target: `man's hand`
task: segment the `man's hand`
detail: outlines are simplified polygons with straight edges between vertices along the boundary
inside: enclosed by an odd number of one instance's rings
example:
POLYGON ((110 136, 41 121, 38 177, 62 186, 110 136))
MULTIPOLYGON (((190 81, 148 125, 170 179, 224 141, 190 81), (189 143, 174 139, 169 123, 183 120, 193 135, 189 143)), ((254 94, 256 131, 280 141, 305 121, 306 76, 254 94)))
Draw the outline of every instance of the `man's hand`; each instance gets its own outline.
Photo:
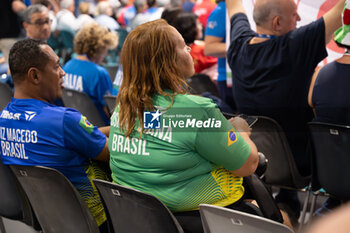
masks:
POLYGON ((326 13, 325 13, 323 17, 325 25, 325 40, 326 44, 333 38, 333 34, 338 28, 342 26, 342 15, 341 15, 344 8, 345 0, 338 0, 337 4, 331 9, 326 13))
POLYGON ((239 132, 244 132, 248 134, 249 137, 251 134, 252 129, 250 128, 248 124, 243 118, 239 117, 233 117, 235 118, 230 118, 229 121, 234 128, 239 132))

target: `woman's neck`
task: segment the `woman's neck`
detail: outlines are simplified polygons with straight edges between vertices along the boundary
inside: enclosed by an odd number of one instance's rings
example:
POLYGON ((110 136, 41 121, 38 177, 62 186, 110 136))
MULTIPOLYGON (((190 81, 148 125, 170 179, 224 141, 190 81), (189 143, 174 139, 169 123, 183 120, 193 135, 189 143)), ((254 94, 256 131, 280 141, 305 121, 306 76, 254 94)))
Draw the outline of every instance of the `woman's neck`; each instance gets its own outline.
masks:
POLYGON ((91 60, 87 57, 88 56, 84 54, 80 54, 76 56, 76 59, 85 61, 89 61, 91 60))

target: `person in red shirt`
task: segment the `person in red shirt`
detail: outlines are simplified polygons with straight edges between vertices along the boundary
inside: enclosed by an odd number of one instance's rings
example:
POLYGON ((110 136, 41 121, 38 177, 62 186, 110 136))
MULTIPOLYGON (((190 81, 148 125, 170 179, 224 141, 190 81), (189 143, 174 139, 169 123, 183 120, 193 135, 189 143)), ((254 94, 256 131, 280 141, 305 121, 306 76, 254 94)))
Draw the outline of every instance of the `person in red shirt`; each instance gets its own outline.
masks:
POLYGON ((173 22, 173 26, 177 29, 184 39, 186 44, 192 49, 190 53, 193 59, 195 70, 196 73, 200 73, 204 70, 209 68, 217 64, 217 59, 218 58, 204 55, 204 41, 198 39, 202 38, 202 26, 198 20, 198 16, 193 13, 183 12, 177 15, 173 22))
POLYGON ((198 0, 193 8, 193 12, 198 16, 199 23, 200 22, 205 29, 206 27, 207 21, 210 14, 214 9, 216 6, 216 4, 210 0, 198 0))

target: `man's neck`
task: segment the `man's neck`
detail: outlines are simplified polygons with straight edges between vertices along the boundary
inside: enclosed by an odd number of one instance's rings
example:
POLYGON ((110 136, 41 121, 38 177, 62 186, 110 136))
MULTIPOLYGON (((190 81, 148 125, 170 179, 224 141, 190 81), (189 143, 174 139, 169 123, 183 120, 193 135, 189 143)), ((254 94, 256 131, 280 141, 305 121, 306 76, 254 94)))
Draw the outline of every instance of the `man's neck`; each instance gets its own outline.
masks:
POLYGON ((257 34, 268 35, 279 36, 274 31, 269 29, 257 26, 256 25, 256 30, 257 34))
POLYGON ((49 102, 40 96, 36 95, 36 93, 40 93, 40 91, 39 90, 35 90, 30 88, 27 87, 29 86, 15 85, 14 98, 19 99, 35 99, 40 100, 45 102, 49 102))
POLYGON ((254 44, 261 43, 272 38, 276 36, 273 32, 272 30, 267 29, 257 26, 256 27, 256 31, 259 36, 254 37, 250 40, 249 44, 254 44))

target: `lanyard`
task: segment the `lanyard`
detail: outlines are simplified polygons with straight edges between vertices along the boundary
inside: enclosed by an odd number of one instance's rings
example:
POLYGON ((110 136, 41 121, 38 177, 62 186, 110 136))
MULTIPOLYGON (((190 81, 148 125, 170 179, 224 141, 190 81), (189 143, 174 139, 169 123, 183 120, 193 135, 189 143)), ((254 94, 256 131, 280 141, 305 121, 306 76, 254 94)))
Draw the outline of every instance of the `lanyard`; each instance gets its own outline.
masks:
POLYGON ((274 35, 272 35, 260 34, 255 35, 260 38, 274 39, 277 37, 274 35))

